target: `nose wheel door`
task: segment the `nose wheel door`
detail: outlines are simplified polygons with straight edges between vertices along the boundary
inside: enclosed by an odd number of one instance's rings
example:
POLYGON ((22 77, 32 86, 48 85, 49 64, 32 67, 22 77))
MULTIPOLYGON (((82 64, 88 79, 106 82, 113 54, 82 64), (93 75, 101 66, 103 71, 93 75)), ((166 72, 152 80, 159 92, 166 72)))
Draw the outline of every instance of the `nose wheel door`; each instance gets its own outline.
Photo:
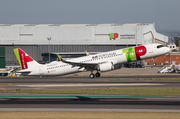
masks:
POLYGON ((153 53, 153 46, 149 44, 148 47, 148 49, 149 53, 153 53))

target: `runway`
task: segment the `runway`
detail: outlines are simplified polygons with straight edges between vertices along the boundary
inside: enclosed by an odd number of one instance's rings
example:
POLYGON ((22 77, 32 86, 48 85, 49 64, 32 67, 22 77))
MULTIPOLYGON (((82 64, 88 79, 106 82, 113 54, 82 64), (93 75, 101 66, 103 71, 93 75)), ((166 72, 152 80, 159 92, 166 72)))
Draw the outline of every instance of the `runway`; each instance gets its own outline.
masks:
MULTIPOLYGON (((85 98, 81 96, 83 95, 78 95, 74 94, 75 97, 68 98, 68 97, 63 98, 57 97, 30 97, 32 98, 26 97, 0 97, 0 111, 107 111, 130 112, 180 112, 180 98, 173 99, 173 98, 169 99, 159 98, 112 98, 101 97, 95 98, 85 98)), ((92 79, 88 77, 41 77, 43 78, 35 77, 12 77, 0 78, 0 90, 4 90, 6 87, 6 90, 14 90, 20 87, 22 90, 35 89, 55 89, 88 88, 108 88, 106 87, 115 88, 180 88, 180 81, 142 81, 122 80, 113 80, 116 79, 123 78, 127 79, 138 78, 162 78, 164 75, 157 76, 155 75, 146 76, 134 76, 112 77, 104 77, 92 79)), ((179 78, 179 75, 166 75, 165 77, 175 78, 179 78)), ((0 95, 17 95, 17 94, 10 94, 6 93, 6 94, 1 93, 0 95)), ((22 96, 28 95, 23 93, 17 93, 22 96)), ((35 95, 44 95, 42 94, 32 94, 35 95)), ((52 93, 48 95, 53 95, 52 93)))
MULTIPOLYGON (((82 76, 84 77, 41 77, 43 78, 37 77, 0 77, 0 83, 65 83, 69 82, 74 83, 83 83, 87 82, 85 83, 94 82, 99 82, 106 81, 108 79, 134 79, 151 78, 180 78, 180 74, 163 74, 161 75, 134 75, 118 76, 114 76, 102 77, 91 79, 87 76, 88 77, 82 76)), ((115 80, 114 82, 116 82, 115 80)), ((137 80, 136 82, 138 82, 137 80)))
MULTIPOLYGON (((117 80, 122 78, 115 78, 103 77, 99 78, 91 79, 87 77, 41 77, 43 78, 35 77, 11 77, 3 78, 1 76, 0 81, 0 89, 3 90, 3 89, 10 90, 15 90, 18 88, 20 88, 24 90, 39 89, 63 89, 82 88, 108 88, 106 87, 115 88, 179 88, 180 86, 180 81, 153 81, 149 80, 149 81, 138 80, 134 81, 130 80, 117 80)), ((147 77, 149 78, 151 76, 146 76, 147 79, 147 77)), ((124 78, 129 78, 128 76, 124 78)))
POLYGON ((178 99, 146 99, 130 98, 132 99, 126 98, 121 99, 119 98, 84 98, 79 97, 77 98, 1 98, 0 103, 0 111, 108 111, 133 112, 180 112, 180 100, 178 99))

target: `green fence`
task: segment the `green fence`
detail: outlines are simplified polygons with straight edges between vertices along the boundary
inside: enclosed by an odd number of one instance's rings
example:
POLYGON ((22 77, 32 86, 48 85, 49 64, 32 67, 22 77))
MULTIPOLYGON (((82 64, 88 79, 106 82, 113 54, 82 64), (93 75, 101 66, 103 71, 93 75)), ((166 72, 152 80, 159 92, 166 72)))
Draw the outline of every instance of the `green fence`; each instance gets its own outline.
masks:
POLYGON ((0 68, 5 68, 5 47, 0 47, 0 68))

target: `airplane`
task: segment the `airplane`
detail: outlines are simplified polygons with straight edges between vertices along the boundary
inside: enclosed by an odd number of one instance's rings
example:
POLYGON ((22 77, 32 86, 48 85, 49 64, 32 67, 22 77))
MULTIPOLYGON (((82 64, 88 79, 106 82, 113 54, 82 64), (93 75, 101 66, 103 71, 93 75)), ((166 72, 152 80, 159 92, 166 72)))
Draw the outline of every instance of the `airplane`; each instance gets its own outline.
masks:
POLYGON ((153 43, 155 44, 150 44, 139 46, 132 47, 121 49, 111 51, 97 54, 93 55, 89 55, 77 58, 76 58, 65 60, 61 57, 57 55, 60 60, 61 61, 55 61, 45 64, 40 64, 38 63, 20 48, 13 49, 19 63, 22 69, 18 72, 22 74, 20 75, 37 76, 41 76, 39 77, 46 76, 57 76, 75 73, 78 72, 87 71, 91 71, 91 74, 88 76, 91 78, 100 77, 101 74, 98 72, 104 72, 114 70, 114 66, 118 64, 121 64, 134 61, 147 59, 157 57, 165 54, 170 52, 170 48, 163 46, 164 45, 153 43), (93 71, 98 71, 94 75, 93 71))

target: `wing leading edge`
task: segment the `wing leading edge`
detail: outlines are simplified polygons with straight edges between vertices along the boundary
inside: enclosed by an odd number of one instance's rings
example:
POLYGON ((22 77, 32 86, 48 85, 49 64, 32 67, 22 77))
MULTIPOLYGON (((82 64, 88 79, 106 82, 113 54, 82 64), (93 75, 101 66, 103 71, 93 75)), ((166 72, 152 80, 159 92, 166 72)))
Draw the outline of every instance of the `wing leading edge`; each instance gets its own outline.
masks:
POLYGON ((60 60, 61 61, 68 64, 75 66, 78 66, 88 68, 97 68, 98 65, 104 63, 106 62, 91 63, 81 63, 75 62, 67 61, 63 59, 62 58, 62 57, 57 54, 56 54, 60 60))

